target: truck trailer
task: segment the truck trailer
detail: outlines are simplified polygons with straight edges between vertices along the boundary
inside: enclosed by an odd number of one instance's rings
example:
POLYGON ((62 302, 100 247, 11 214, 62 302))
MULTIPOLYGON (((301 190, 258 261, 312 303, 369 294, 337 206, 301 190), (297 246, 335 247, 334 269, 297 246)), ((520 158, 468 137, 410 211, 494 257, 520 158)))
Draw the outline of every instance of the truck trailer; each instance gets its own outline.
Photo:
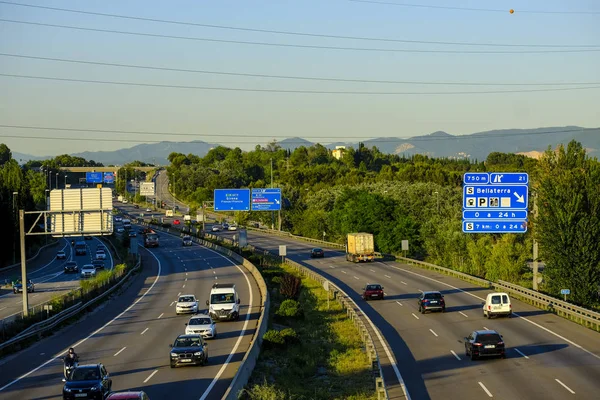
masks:
POLYGON ((369 233, 350 233, 347 235, 346 252, 346 260, 353 262, 373 262, 375 257, 374 252, 374 242, 373 235, 369 233))

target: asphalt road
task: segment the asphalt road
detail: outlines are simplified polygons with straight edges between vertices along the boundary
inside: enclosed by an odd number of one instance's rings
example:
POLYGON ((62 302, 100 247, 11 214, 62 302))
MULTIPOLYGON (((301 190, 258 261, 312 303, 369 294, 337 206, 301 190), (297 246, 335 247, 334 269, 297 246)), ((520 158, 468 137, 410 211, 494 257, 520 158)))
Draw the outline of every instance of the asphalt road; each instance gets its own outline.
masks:
MULTIPOLYGON (((27 279, 33 280, 35 287, 35 292, 28 295, 30 308, 42 305, 54 297, 68 292, 73 289, 79 288, 80 273, 64 273, 64 263, 71 260, 76 261, 80 269, 85 264, 89 264, 95 256, 97 248, 102 242, 94 236, 92 240, 85 240, 87 251, 87 255, 75 255, 70 243, 71 239, 61 240, 58 246, 46 251, 35 260, 27 265, 28 273, 27 279), (55 258, 57 250, 64 250, 67 258, 59 260, 55 258)), ((22 293, 14 294, 11 289, 6 289, 0 296, 0 319, 10 318, 22 313, 23 307, 22 293)), ((20 267, 0 274, 0 281, 7 279, 11 280, 16 277, 20 277, 20 267)), ((107 269, 112 269, 114 265, 113 256, 108 245, 107 248, 105 264, 107 269)), ((84 238, 74 238, 75 242, 84 238)))
POLYGON ((57 358, 70 346, 74 346, 81 358, 80 364, 103 362, 113 379, 113 390, 142 389, 153 399, 204 399, 221 398, 234 376, 256 330, 260 309, 260 294, 253 278, 243 267, 215 252, 195 244, 191 247, 182 247, 180 238, 164 233, 160 233, 160 248, 144 249, 139 236, 139 248, 144 260, 144 270, 122 294, 76 324, 24 351, 15 360, 4 360, 0 367, 4 371, 0 376, 0 399, 48 399, 61 398, 62 362, 57 358), (169 367, 169 346, 179 334, 183 333, 190 316, 175 316, 175 302, 179 294, 195 294, 202 304, 207 300, 212 284, 216 282, 235 283, 242 300, 240 321, 217 323, 218 338, 208 342, 209 364, 204 367, 185 367, 173 369, 169 367))
MULTIPOLYGON (((457 279, 395 262, 380 262, 355 264, 346 261, 343 252, 326 248, 326 257, 322 259, 310 259, 309 250, 317 245, 248 230, 248 240, 250 244, 277 252, 279 244, 286 244, 289 258, 322 274, 346 291, 359 305, 381 332, 393 354, 412 399, 480 399, 492 397, 502 399, 541 399, 596 398, 600 392, 600 334, 559 317, 513 299, 515 317, 486 319, 482 316, 481 305, 489 291, 457 279), (473 331, 487 328, 499 331, 503 335, 507 348, 507 359, 485 359, 472 361, 465 356, 463 338, 473 331), (418 312, 417 299, 421 291, 438 290, 446 296, 447 313, 428 313, 423 315, 418 312), (385 300, 364 302, 360 297, 361 288, 368 283, 381 283, 385 289, 385 300)), ((221 232, 222 235, 230 236, 236 232, 221 232)))

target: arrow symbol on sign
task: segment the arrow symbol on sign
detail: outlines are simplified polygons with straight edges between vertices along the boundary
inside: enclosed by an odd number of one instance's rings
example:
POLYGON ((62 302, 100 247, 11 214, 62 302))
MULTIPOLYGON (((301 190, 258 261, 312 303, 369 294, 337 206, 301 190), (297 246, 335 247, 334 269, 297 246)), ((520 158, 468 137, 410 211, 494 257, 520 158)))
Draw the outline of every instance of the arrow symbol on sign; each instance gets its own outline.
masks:
POLYGON ((524 197, 524 195, 519 195, 517 192, 513 192, 513 193, 517 198, 517 202, 519 203, 523 203, 525 202, 524 197))

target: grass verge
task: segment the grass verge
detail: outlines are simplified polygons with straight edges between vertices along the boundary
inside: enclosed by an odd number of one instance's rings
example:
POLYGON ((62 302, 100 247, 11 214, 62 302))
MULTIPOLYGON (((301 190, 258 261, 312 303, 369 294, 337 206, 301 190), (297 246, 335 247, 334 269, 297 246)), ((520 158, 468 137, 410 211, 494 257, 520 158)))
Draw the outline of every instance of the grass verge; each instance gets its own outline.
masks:
POLYGON ((334 399, 361 400, 376 399, 371 366, 358 331, 338 302, 334 300, 327 301, 327 293, 317 281, 299 276, 292 268, 282 265, 264 267, 262 272, 271 294, 271 311, 269 329, 264 337, 262 351, 253 373, 241 398, 249 400, 269 400, 334 399), (290 274, 302 278, 299 291, 295 296, 290 294, 287 282, 290 274), (285 292, 287 296, 281 295, 281 288, 285 292))

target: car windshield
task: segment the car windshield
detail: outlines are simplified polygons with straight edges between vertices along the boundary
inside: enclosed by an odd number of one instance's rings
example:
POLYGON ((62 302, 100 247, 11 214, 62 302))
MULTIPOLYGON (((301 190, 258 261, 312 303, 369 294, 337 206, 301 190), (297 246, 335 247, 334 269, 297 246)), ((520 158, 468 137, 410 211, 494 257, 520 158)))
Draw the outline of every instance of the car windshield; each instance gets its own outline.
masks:
POLYGON ((212 294, 211 297, 210 303, 213 304, 218 304, 233 303, 234 301, 234 293, 221 293, 219 294, 212 294))
POLYGON ((198 348, 201 344, 201 340, 200 337, 190 337, 188 338, 180 338, 176 339, 174 346, 175 347, 193 347, 198 346, 198 348))
POLYGON ((71 266, 77 265, 77 263, 72 261, 70 261, 66 263, 66 265, 71 266))
POLYGON ((481 334, 477 335, 477 339, 476 337, 477 342, 484 344, 488 343, 489 344, 493 343, 495 344, 501 341, 499 334, 495 333, 492 333, 488 334, 481 334))
POLYGON ((86 270, 95 270, 95 267, 92 265, 86 265, 81 269, 86 270))
POLYGON ((178 301, 181 302, 193 302, 195 301, 193 297, 189 296, 181 296, 178 301))
POLYGON ((426 299, 441 299, 442 297, 443 296, 439 293, 428 293, 423 297, 426 299))
POLYGON ((94 367, 95 368, 76 368, 71 376, 71 380, 76 381, 99 380, 100 376, 98 368, 94 367))
POLYGON ((186 241, 192 240, 191 239, 191 237, 187 236, 186 236, 182 239, 186 241))
POLYGON ((366 290, 381 290, 381 286, 379 285, 367 285, 366 290))
POLYGON ((316 248, 312 250, 314 251, 312 252, 322 252, 322 249, 318 248, 316 248))
POLYGON ((155 234, 147 234, 147 236, 146 236, 148 240, 153 240, 157 239, 157 235, 155 234))
POLYGON ((194 318, 196 319, 192 319, 189 321, 189 325, 207 325, 211 324, 211 322, 210 318, 194 318))

